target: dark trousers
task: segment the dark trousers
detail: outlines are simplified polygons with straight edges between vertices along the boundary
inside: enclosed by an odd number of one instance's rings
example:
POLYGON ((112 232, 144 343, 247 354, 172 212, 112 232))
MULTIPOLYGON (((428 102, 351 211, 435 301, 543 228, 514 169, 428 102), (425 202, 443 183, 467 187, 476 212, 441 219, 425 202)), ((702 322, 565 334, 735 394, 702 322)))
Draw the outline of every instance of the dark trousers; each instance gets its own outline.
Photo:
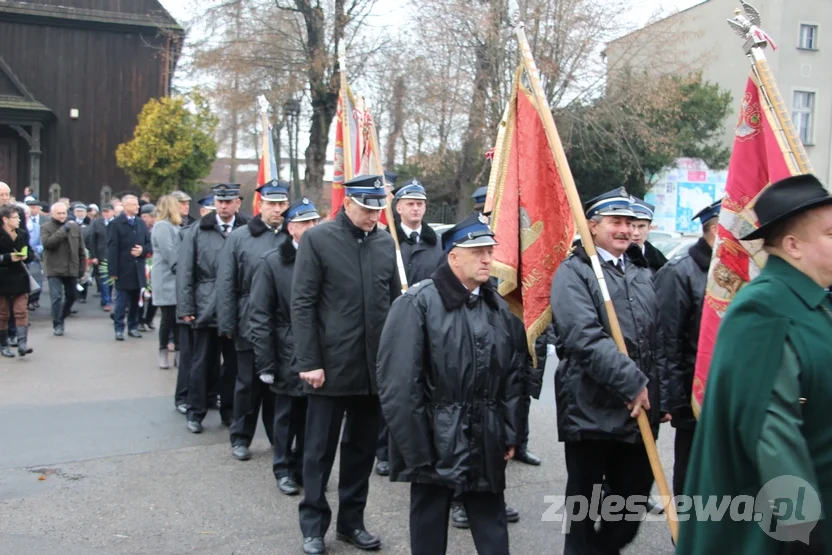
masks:
POLYGON ((376 457, 379 462, 389 462, 389 450, 388 427, 386 421, 381 413, 379 413, 379 430, 377 447, 376 452, 376 457))
MULTIPOLYGON (((188 403, 188 386, 191 366, 192 362, 193 342, 193 331, 190 324, 185 324, 177 323, 175 335, 179 336, 179 348, 180 354, 175 392, 175 406, 188 403)), ((164 308, 163 310, 163 319, 164 317, 164 308)))
POLYGON ((202 422, 207 413, 208 407, 209 391, 218 387, 221 401, 221 419, 230 421, 233 413, 233 399, 237 360, 233 340, 218 336, 216 327, 193 329, 193 350, 188 387, 188 408, 187 419, 202 422), (223 364, 221 370, 221 355, 223 364))
POLYGON ((124 290, 116 289, 116 300, 114 314, 114 328, 116 332, 123 332, 125 329, 125 313, 127 316, 127 328, 130 330, 137 330, 140 318, 140 308, 138 304, 139 301, 140 289, 132 289, 124 290))
POLYGON ((640 443, 632 444, 608 440, 586 440, 565 443, 565 456, 568 475, 566 487, 567 504, 565 512, 570 527, 565 537, 564 555, 618 555, 621 549, 632 541, 636 535, 640 524, 639 520, 631 521, 626 519, 630 513, 626 508, 634 507, 628 496, 642 496, 637 505, 646 513, 645 502, 653 482, 652 472, 644 446, 640 443), (622 496, 626 503, 616 515, 621 518, 617 521, 602 520, 599 532, 595 531, 595 523, 590 510, 580 518, 570 518, 569 508, 580 509, 581 503, 569 504, 569 496, 581 496, 588 504, 593 499, 593 487, 599 488, 597 511, 601 511, 600 488, 605 479, 612 495, 622 496))
POLYGON ((53 326, 63 325, 65 320, 69 315, 76 298, 76 287, 77 279, 69 277, 48 277, 48 283, 50 295, 53 326))
POLYGON ((157 311, 157 307, 153 304, 152 299, 149 298, 144 300, 144 305, 142 308, 142 316, 141 321, 146 324, 151 324, 154 318, 157 311))
MULTIPOLYGON (((180 334, 175 332, 176 318, 176 305, 161 306, 161 319, 159 329, 159 349, 167 349, 172 336, 176 351, 180 351, 180 334)), ((181 361, 181 352, 180 359, 181 361)))
POLYGON ((243 445, 250 446, 256 431, 258 416, 260 416, 262 404, 262 419, 269 441, 273 443, 274 432, 273 427, 275 421, 274 412, 275 397, 268 385, 263 383, 256 374, 254 354, 253 350, 237 351, 237 372, 234 391, 234 408, 233 419, 230 429, 231 446, 243 445))
POLYGON ((306 396, 298 397, 283 395, 275 395, 274 424, 274 442, 273 472, 276 480, 288 476, 302 484, 306 418, 308 401, 306 396), (294 441, 295 449, 291 449, 294 441))
POLYGON ((673 492, 674 496, 682 495, 683 493, 687 470, 693 443, 694 433, 694 429, 688 429, 676 428, 674 451, 673 486, 673 492))
POLYGON ((531 403, 531 396, 527 395, 523 395, 520 400, 520 411, 518 425, 518 443, 517 450, 522 452, 528 448, 529 430, 529 415, 531 403))
MULTIPOLYGON (((446 553, 448 536, 448 521, 454 489, 439 485, 411 483, 410 521, 410 536, 411 554, 416 555, 438 555, 446 553)), ((509 538, 503 493, 498 494, 487 492, 467 492, 461 494, 461 501, 465 508, 474 542, 478 555, 509 555, 509 538)))
POLYGON ((339 511, 337 516, 336 531, 349 534, 356 529, 364 529, 364 513, 378 435, 379 402, 377 396, 334 396, 309 395, 308 400, 303 468, 304 497, 299 506, 299 519, 303 537, 323 537, 330 526, 332 512, 324 494, 334 461, 340 435, 339 511))

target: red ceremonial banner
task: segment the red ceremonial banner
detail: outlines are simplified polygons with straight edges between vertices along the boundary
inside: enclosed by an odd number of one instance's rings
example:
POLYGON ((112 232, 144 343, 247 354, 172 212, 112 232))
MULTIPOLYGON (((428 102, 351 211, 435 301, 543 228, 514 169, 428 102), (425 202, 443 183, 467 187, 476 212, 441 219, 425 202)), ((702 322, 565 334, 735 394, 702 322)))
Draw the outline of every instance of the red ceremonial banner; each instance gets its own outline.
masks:
POLYGON ((538 108, 532 95, 521 84, 518 72, 511 100, 501 124, 494 155, 484 213, 490 213, 490 225, 499 244, 494 249, 493 275, 500 280, 498 291, 508 302, 513 312, 524 321, 530 352, 534 355, 534 341, 552 321, 550 298, 551 283, 556 270, 569 253, 575 230, 574 221, 559 171, 552 154, 538 108))
POLYGON ((721 320, 729 304, 736 294, 745 284, 758 275, 767 258, 761 240, 748 242, 739 240, 757 227, 758 222, 753 208, 761 192, 770 184, 795 173, 783 155, 783 146, 779 142, 779 135, 774 132, 774 115, 761 101, 759 89, 753 79, 749 78, 735 133, 735 140, 729 166, 725 194, 722 201, 717 237, 709 273, 701 323, 693 389, 692 408, 697 418, 703 402, 710 364, 721 320))

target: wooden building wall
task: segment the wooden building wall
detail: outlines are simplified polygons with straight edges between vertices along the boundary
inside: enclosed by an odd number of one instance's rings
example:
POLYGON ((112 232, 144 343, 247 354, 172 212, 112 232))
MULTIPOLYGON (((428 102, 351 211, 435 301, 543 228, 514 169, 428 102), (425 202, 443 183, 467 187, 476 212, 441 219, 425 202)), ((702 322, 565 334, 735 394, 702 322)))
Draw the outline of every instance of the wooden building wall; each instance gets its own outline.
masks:
MULTIPOLYGON (((35 97, 53 111, 57 119, 45 127, 43 135, 40 191, 42 199, 48 199, 50 184, 59 183, 63 196, 90 202, 99 202, 102 187, 109 186, 114 193, 131 188, 130 178, 116 165, 115 151, 118 145, 131 138, 140 111, 148 100, 168 94, 166 46, 169 42, 156 31, 130 32, 0 21, 0 54, 35 97), (70 109, 80 110, 79 120, 70 119, 70 109)), ((113 5, 132 6, 148 2, 159 6, 150 0, 83 0, 76 2, 95 9, 107 9, 113 5)), ((45 4, 66 4, 66 0, 40 0, 45 4)), ((25 183, 21 180, 20 191, 25 183)))

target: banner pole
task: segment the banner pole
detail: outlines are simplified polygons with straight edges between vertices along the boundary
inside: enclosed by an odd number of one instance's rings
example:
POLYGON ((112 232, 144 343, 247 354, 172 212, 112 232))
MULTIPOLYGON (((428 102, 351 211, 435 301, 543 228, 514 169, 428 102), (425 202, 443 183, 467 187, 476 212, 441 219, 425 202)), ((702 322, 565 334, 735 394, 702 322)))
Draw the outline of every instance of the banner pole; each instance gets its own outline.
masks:
MULTIPOLYGON (((523 22, 518 22, 514 28, 520 50, 522 60, 530 81, 532 92, 535 97, 552 153, 558 169, 584 247, 591 260, 592 266, 601 289, 610 325, 611 334, 620 352, 627 354, 626 345, 609 292, 603 272, 588 225, 580 198, 547 100, 541 84, 531 49, 525 34, 523 22)), ((658 453, 654 436, 646 413, 643 409, 638 416, 638 423, 641 435, 660 494, 674 544, 678 536, 678 519, 675 506, 658 453)))

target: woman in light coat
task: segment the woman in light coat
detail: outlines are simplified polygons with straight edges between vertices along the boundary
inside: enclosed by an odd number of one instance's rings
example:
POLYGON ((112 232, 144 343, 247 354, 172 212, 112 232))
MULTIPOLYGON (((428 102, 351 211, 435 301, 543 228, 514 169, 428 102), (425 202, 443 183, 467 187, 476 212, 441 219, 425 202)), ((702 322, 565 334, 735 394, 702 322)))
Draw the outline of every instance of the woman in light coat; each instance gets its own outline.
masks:
POLYGON ((176 322, 176 269, 180 245, 180 229, 181 219, 177 200, 170 196, 162 196, 156 204, 156 222, 152 229, 151 238, 153 250, 153 262, 151 271, 152 293, 152 303, 161 310, 161 322, 159 328, 159 368, 169 369, 168 348, 169 341, 172 335, 175 347, 175 359, 174 364, 178 365, 179 353, 178 334, 173 332, 176 322))

